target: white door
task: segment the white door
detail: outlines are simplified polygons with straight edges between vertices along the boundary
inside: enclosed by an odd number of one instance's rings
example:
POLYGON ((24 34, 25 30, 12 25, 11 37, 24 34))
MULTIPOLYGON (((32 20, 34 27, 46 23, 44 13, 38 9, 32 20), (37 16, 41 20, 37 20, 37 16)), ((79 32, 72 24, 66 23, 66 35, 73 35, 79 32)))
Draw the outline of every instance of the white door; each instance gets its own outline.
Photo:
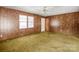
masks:
POLYGON ((45 18, 41 18, 41 32, 45 32, 45 18))

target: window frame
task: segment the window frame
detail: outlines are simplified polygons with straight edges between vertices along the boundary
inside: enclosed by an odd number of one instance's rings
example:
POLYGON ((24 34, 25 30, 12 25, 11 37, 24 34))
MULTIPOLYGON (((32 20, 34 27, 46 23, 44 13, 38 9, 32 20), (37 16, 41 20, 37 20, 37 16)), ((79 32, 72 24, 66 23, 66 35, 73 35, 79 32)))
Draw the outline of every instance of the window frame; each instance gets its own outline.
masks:
POLYGON ((27 18, 28 18, 28 22, 27 22, 28 26, 27 26, 28 28, 34 28, 34 16, 28 16, 27 18), (29 17, 32 17, 32 20, 29 19, 29 17), (28 25, 31 24, 32 21, 32 26, 28 25), (29 21, 30 20, 30 21, 29 21), (30 22, 30 23, 29 23, 30 22))
POLYGON ((28 20, 26 15, 19 15, 19 29, 24 29, 28 28, 27 25, 27 23, 28 20), (26 25, 23 26, 25 27, 21 27, 21 23, 24 23, 22 22, 26 23, 26 25), (21 17, 26 17, 25 20, 21 20, 21 17))

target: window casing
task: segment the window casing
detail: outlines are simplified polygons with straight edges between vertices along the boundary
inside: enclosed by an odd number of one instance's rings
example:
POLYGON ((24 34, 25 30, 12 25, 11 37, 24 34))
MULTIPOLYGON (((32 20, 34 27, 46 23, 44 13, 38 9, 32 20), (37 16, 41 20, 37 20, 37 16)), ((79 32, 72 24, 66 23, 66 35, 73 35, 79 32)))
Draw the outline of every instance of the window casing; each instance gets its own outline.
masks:
POLYGON ((34 26, 34 17, 30 16, 28 16, 28 28, 33 28, 34 26))
POLYGON ((22 29, 27 28, 27 16, 23 15, 19 15, 19 28, 22 29))
POLYGON ((20 15, 19 16, 19 29, 32 28, 34 27, 34 17, 32 16, 20 15))

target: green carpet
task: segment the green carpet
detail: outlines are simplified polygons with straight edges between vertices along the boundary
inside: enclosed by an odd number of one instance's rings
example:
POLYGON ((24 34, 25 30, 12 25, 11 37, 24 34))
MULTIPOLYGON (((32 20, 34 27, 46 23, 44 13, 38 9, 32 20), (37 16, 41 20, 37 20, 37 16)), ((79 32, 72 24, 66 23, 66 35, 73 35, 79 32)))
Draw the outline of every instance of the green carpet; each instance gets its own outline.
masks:
POLYGON ((79 38, 71 35, 67 35, 60 33, 50 33, 44 32, 46 33, 41 33, 35 34, 27 35, 23 37, 21 37, 14 39, 8 40, 1 42, 0 43, 0 51, 2 51, 6 52, 4 51, 9 52, 25 52, 23 51, 28 52, 52 52, 50 51, 58 52, 63 51, 61 52, 65 51, 69 51, 67 52, 74 51, 79 51, 79 38))

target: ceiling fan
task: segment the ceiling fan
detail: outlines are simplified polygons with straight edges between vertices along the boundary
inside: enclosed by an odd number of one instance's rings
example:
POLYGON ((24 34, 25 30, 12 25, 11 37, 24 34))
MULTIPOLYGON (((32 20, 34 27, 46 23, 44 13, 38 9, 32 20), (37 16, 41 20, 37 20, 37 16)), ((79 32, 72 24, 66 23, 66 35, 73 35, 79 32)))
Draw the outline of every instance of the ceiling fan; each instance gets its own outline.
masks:
POLYGON ((49 11, 53 8, 55 7, 49 6, 44 6, 42 11, 43 11, 44 14, 48 14, 49 11))
POLYGON ((46 14, 48 10, 47 11, 47 6, 44 6, 43 9, 43 13, 46 14))

